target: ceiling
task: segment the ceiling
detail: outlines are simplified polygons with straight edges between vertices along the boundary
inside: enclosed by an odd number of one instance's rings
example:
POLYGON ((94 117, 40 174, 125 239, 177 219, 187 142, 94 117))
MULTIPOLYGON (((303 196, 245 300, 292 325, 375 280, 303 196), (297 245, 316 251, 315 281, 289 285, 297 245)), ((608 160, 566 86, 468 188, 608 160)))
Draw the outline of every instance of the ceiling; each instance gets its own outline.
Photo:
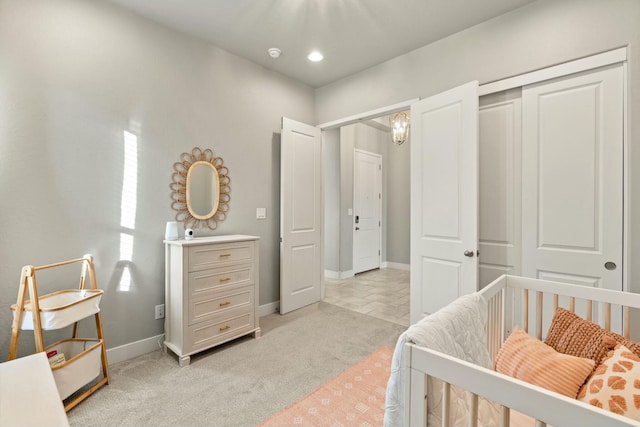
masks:
POLYGON ((535 0, 107 0, 177 30, 208 41, 221 48, 265 67, 293 78, 313 87, 320 87, 350 75, 527 4, 535 0), (312 63, 306 57, 314 48, 325 54, 322 62, 312 63), (283 51, 279 59, 273 59, 268 55, 267 48, 276 47, 283 51))

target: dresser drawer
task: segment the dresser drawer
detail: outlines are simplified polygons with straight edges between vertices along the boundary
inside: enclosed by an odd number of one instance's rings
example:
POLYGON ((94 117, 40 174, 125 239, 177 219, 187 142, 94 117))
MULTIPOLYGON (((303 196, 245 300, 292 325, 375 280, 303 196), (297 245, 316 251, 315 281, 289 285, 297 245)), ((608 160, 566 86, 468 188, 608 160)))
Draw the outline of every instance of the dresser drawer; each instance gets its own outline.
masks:
POLYGON ((221 319, 215 319, 210 322, 206 322, 198 323, 187 328, 185 337, 188 351, 191 352, 210 347, 216 344, 230 340, 250 332, 254 329, 254 318, 252 310, 235 310, 229 318, 221 319))
POLYGON ((214 268, 226 265, 234 264, 240 262, 245 262, 250 263, 253 259, 253 249, 254 245, 250 242, 238 242, 234 243, 211 245, 205 245, 189 247, 188 252, 188 268, 190 272, 214 268))
POLYGON ((254 283, 253 276, 254 273, 251 265, 240 265, 231 267, 189 273, 188 278, 188 293, 189 299, 197 298, 201 295, 216 291, 222 288, 237 287, 242 287, 254 283))
POLYGON ((227 289, 205 295, 197 299, 191 299, 189 302, 189 309, 188 324, 191 325, 211 319, 219 315, 224 317, 224 313, 235 312, 236 309, 249 307, 249 311, 253 309, 254 289, 254 285, 244 287, 227 289))

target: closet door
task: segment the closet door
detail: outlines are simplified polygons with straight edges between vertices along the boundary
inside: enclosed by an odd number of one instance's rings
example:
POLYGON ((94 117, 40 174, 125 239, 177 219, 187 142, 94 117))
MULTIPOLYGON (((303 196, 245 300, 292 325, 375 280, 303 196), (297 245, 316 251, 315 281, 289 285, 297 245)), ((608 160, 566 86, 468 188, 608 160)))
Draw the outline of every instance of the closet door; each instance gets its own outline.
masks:
POLYGON ((412 104, 411 111, 412 130, 411 143, 411 242, 410 316, 412 323, 444 306, 460 296, 477 290, 478 263, 476 255, 478 244, 478 82, 475 81, 412 104))
POLYGON ((521 122, 521 88, 484 96, 480 98, 479 123, 479 284, 481 289, 503 274, 519 275, 521 264, 521 138, 522 131, 521 122))
POLYGON ((601 69, 524 87, 522 92, 523 114, 523 275, 527 276, 607 289, 622 290, 623 182, 623 74, 621 65, 601 69))

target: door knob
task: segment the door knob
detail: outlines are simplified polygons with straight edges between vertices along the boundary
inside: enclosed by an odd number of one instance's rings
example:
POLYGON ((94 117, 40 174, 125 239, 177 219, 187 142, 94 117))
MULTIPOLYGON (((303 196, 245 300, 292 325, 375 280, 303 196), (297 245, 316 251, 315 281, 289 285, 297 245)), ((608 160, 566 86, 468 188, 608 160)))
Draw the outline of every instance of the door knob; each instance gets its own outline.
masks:
POLYGON ((465 250, 464 252, 464 256, 469 257, 473 257, 474 255, 474 251, 470 250, 465 250))
POLYGON ((604 266, 606 269, 611 271, 616 269, 617 267, 616 263, 612 262, 606 262, 604 265, 604 266))

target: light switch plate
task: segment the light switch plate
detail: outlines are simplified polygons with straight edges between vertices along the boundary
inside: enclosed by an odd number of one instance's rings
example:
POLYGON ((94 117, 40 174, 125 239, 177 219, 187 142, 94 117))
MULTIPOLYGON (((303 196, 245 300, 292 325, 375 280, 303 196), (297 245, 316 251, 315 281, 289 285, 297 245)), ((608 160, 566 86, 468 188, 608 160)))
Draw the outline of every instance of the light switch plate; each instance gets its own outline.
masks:
POLYGON ((256 211, 256 219, 266 219, 266 208, 257 208, 256 211))

